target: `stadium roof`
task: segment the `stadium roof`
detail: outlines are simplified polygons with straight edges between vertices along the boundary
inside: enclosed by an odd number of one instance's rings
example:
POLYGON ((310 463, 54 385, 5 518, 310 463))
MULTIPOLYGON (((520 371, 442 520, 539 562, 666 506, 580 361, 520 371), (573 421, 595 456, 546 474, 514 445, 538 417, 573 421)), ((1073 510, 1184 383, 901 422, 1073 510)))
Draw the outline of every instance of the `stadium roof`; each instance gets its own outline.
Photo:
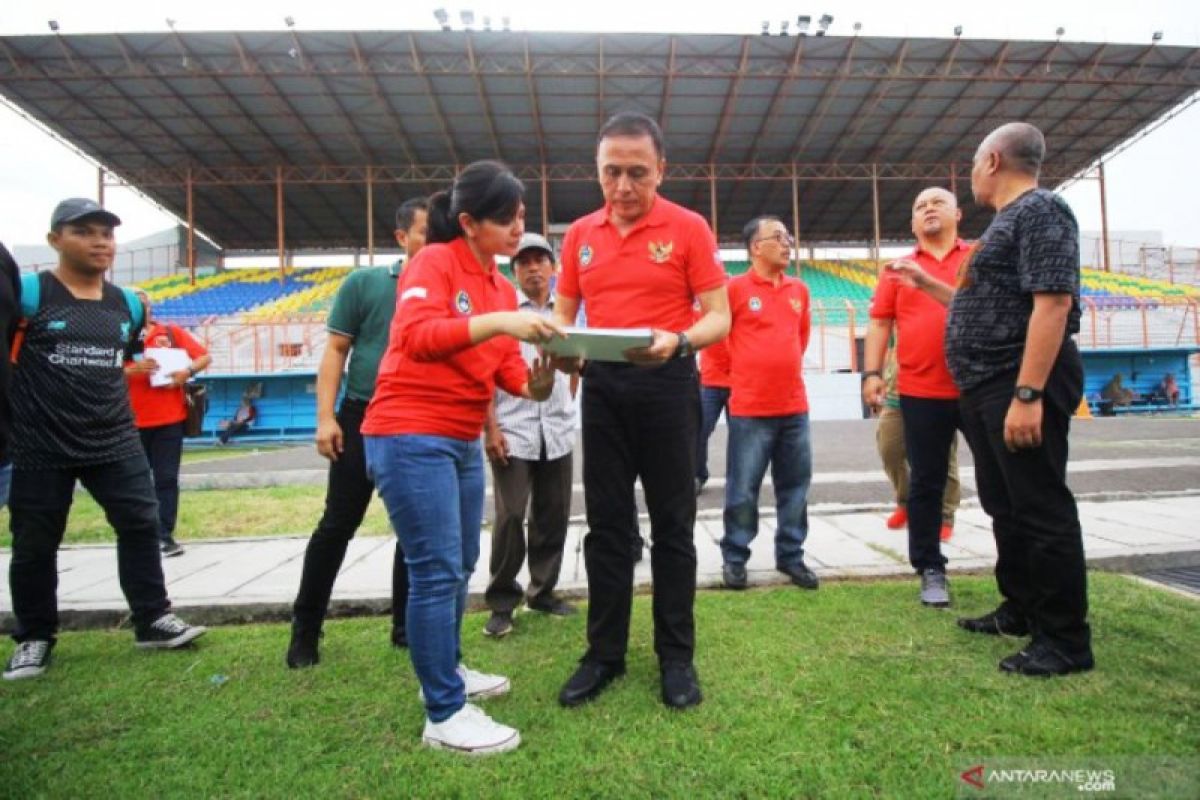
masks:
MULTIPOLYGON (((872 174, 878 174, 882 238, 907 238, 910 199, 926 184, 954 185, 965 199, 971 154, 983 136, 998 123, 1019 119, 1039 125, 1049 138, 1046 184, 1058 186, 1183 102, 1200 98, 1200 48, 1085 43, 852 37, 404 31, 288 32, 167 33, 0 37, 0 94, 123 180, 185 218, 190 171, 197 227, 228 249, 273 249, 277 240, 276 183, 283 181, 287 248, 365 247, 369 176, 377 243, 388 236, 395 201, 447 185, 457 166, 481 158, 502 158, 526 180, 529 227, 569 222, 601 203, 593 165, 595 130, 617 110, 640 110, 660 119, 666 132, 669 175, 663 193, 711 217, 714 206, 721 240, 734 241, 743 222, 759 212, 791 218, 793 177, 799 199, 802 240, 865 241, 873 237, 872 174)), ((967 203, 966 233, 978 232, 986 215, 967 203)))

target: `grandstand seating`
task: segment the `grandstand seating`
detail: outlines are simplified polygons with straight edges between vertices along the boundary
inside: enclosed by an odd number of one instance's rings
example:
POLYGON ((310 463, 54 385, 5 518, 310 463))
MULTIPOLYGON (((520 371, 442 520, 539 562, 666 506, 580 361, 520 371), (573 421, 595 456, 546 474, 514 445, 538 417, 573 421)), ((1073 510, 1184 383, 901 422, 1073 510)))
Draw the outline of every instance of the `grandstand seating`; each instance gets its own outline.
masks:
POLYGON ((153 279, 142 284, 154 304, 156 317, 179 324, 194 326, 209 318, 235 315, 256 310, 265 312, 263 319, 312 312, 325 313, 337 287, 349 270, 341 268, 287 270, 281 282, 278 269, 263 268, 229 270, 198 278, 193 287, 185 274, 153 279))

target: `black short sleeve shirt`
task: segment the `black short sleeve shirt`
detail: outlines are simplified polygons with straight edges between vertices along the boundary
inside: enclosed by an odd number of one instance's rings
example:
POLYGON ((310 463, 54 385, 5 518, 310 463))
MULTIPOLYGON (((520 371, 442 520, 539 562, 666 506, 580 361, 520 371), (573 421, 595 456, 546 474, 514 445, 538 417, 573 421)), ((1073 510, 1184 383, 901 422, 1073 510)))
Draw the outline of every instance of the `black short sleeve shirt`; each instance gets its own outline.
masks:
POLYGON ((1067 335, 1078 333, 1080 321, 1080 266, 1078 225, 1072 212, 1062 197, 1041 188, 1031 190, 999 211, 967 260, 949 309, 945 344, 947 364, 959 388, 965 392, 999 375, 1020 370, 1034 294, 1070 294, 1073 300, 1067 323, 1067 335))
POLYGON ((106 282, 101 300, 77 299, 52 273, 40 273, 40 301, 37 311, 29 317, 23 341, 12 371, 12 401, 13 423, 11 453, 15 469, 55 469, 110 463, 143 452, 134 422, 123 368, 127 343, 134 337, 132 316, 122 290, 106 282))

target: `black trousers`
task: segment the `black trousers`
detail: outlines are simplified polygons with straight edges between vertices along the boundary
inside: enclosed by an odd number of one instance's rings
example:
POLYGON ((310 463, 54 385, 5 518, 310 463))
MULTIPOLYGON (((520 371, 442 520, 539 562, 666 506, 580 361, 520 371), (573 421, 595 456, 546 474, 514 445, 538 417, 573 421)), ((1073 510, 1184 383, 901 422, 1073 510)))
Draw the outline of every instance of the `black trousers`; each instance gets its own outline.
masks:
POLYGON ((943 516, 942 505, 949 464, 950 450, 960 424, 959 401, 954 399, 932 399, 901 395, 899 399, 904 431, 905 446, 910 469, 910 479, 907 499, 909 556, 912 567, 919 572, 929 569, 944 571, 947 560, 941 552, 940 531, 943 516))
POLYGON ((77 480, 81 482, 105 513, 116 534, 119 582, 132 612, 133 624, 141 630, 170 609, 161 564, 158 513, 150 469, 144 455, 140 453, 115 462, 74 468, 30 470, 14 469, 9 503, 12 546, 9 579, 16 625, 13 637, 18 642, 32 639, 53 640, 59 624, 56 592, 58 583, 57 552, 64 534, 77 480))
MULTIPOLYGON (((338 460, 330 464, 324 511, 306 549, 300 586, 293 608, 293 624, 297 630, 319 630, 327 613, 334 583, 344 560, 349 543, 362 523, 374 490, 374 485, 367 475, 361 427, 368 402, 345 397, 337 413, 337 421, 343 432, 344 449, 338 460)), ((409 582, 403 551, 397 538, 393 564, 392 601, 393 626, 404 631, 409 582)))
POLYGON ((177 519, 180 493, 179 476, 184 434, 183 421, 166 425, 139 429, 142 445, 153 475, 154 488, 158 503, 159 537, 163 544, 173 542, 177 519))
POLYGON ((1002 375, 964 393, 960 399, 964 430, 975 460, 977 490, 983 508, 992 519, 998 554, 995 573, 1006 610, 1028 620, 1032 634, 1071 654, 1090 653, 1086 572, 1081 529, 1074 497, 1066 482, 1069 424, 1082 396, 1083 370, 1080 355, 1073 341, 1066 341, 1044 388, 1042 446, 1010 453, 1003 442, 1003 424, 1015 389, 1016 374, 1002 375))
POLYGON ((694 482, 699 403, 698 382, 694 359, 677 359, 655 368, 599 362, 589 364, 583 386, 583 474, 589 531, 583 544, 589 584, 587 659, 611 663, 622 663, 627 649, 632 599, 634 560, 630 542, 636 533, 635 479, 641 479, 651 524, 651 556, 655 650, 660 660, 692 660, 695 643, 693 611, 697 565, 693 534, 696 509, 694 482))
POLYGON ((490 579, 485 594, 485 603, 493 612, 512 612, 525 596, 529 602, 551 601, 559 578, 569 520, 573 457, 569 453, 559 458, 532 461, 509 457, 507 465, 492 464, 496 514, 490 559, 490 579), (529 586, 523 591, 516 578, 528 555, 529 586), (527 546, 525 527, 527 507, 529 511, 527 546))

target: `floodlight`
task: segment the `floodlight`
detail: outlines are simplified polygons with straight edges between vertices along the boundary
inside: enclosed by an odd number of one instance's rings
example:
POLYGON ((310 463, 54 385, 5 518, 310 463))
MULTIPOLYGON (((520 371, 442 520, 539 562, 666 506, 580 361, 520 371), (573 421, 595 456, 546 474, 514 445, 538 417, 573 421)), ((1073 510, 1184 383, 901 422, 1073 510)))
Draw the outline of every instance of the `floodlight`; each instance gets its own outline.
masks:
POLYGON ((442 30, 447 32, 451 30, 449 22, 449 13, 443 8, 438 8, 433 12, 436 20, 441 27, 442 30))
POLYGON ((490 16, 483 16, 483 29, 486 31, 492 31, 492 21, 490 16))
POLYGON ((165 22, 170 29, 174 31, 176 23, 176 20, 170 18, 166 18, 165 22))
POLYGON ((829 28, 834 20, 833 15, 825 14, 820 17, 818 23, 821 29, 826 30, 829 28))
POLYGON ((57 20, 49 20, 48 23, 49 29, 53 32, 57 33, 59 30, 59 24, 57 20))
POLYGON ((964 28, 960 25, 956 25, 954 28, 954 35, 957 37, 961 37, 964 28))
POLYGON ((295 21, 293 17, 289 15, 290 16, 285 16, 284 21, 287 27, 291 28, 295 26, 295 21))
POLYGON ((811 16, 807 15, 802 15, 797 17, 797 27, 800 35, 806 35, 808 29, 811 23, 811 16))
POLYGON ((860 32, 862 28, 862 22, 855 22, 853 26, 853 30, 854 30, 856 34, 860 32))
POLYGON ((1152 37, 1152 42, 1156 43, 1161 41, 1163 37, 1163 30, 1158 30, 1153 32, 1152 37))
POLYGON ((474 11, 465 9, 460 12, 460 19, 465 30, 470 30, 474 22, 474 11))
POLYGON ((788 36, 789 22, 788 20, 783 20, 780 24, 780 30, 779 35, 784 37, 788 36))
POLYGON ((1056 37, 1061 38, 1065 33, 1065 28, 1061 26, 1056 28, 1056 37))
POLYGON ((766 36, 770 35, 769 29, 770 25, 769 21, 764 20, 761 24, 762 26, 761 35, 766 36))
POLYGON ((511 21, 509 16, 502 16, 502 27, 505 32, 510 31, 511 24, 510 26, 511 21))

